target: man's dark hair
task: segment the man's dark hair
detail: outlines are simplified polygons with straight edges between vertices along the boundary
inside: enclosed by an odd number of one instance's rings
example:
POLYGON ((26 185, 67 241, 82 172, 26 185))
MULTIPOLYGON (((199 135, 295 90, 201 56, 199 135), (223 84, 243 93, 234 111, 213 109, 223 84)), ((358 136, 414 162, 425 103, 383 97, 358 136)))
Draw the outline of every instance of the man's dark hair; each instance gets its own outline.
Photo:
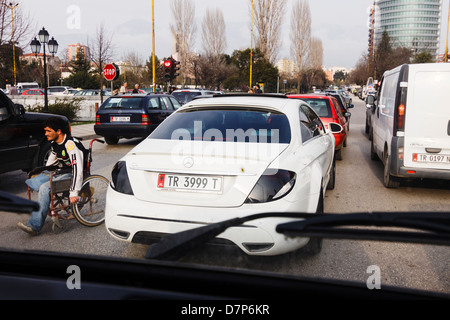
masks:
POLYGON ((67 134, 69 133, 69 129, 68 124, 63 118, 54 116, 49 118, 44 122, 44 128, 47 127, 49 127, 55 131, 61 130, 62 133, 67 134))

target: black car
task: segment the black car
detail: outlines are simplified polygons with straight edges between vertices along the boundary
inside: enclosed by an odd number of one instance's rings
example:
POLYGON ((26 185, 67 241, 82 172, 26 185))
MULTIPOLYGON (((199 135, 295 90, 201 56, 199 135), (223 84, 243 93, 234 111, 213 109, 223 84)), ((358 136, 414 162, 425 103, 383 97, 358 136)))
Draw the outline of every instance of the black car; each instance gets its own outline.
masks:
MULTIPOLYGON (((25 112, 23 105, 15 104, 0 90, 0 173, 3 173, 21 169, 25 171, 28 171, 38 166, 44 166, 50 151, 50 144, 47 140, 44 134, 44 123, 46 119, 52 116, 57 116, 53 114, 43 113, 25 112)), ((69 127, 69 121, 65 116, 59 116, 66 120, 69 127)))
POLYGON ((152 94, 148 95, 142 94, 125 94, 110 97, 101 105, 96 114, 96 122, 94 126, 94 130, 97 135, 103 136, 108 144, 116 144, 120 138, 146 137, 167 117, 173 112, 181 106, 177 99, 170 95, 162 94, 152 94))

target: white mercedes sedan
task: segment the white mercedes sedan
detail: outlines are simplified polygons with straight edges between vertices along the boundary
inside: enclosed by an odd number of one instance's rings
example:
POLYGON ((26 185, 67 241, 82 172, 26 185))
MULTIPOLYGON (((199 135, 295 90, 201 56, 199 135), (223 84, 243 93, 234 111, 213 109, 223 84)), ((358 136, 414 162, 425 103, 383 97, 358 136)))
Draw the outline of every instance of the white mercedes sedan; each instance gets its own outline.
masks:
MULTIPOLYGON (((326 188, 334 188, 335 174, 334 148, 335 144, 333 133, 343 129, 339 124, 333 124, 327 130, 317 115, 304 101, 283 96, 246 94, 242 95, 223 95, 194 100, 184 105, 165 120, 144 140, 135 147, 114 166, 110 185, 107 195, 105 221, 109 234, 118 239, 131 242, 149 244, 164 236, 233 218, 260 213, 303 213, 322 214, 326 188)), ((236 245, 249 255, 278 255, 302 248, 311 253, 319 253, 321 248, 321 238, 289 238, 275 231, 276 224, 299 219, 295 217, 272 217, 253 220, 238 226, 229 228, 217 237, 219 242, 236 245)))

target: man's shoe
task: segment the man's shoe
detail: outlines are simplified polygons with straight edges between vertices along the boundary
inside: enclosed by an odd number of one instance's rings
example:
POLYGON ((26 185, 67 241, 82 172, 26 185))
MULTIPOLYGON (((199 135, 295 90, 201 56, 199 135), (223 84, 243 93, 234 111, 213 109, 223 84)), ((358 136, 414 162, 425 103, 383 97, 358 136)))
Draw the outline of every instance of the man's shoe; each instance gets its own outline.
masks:
POLYGON ((18 222, 17 225, 20 229, 32 235, 36 235, 39 233, 35 231, 30 227, 31 226, 26 225, 21 222, 18 222))

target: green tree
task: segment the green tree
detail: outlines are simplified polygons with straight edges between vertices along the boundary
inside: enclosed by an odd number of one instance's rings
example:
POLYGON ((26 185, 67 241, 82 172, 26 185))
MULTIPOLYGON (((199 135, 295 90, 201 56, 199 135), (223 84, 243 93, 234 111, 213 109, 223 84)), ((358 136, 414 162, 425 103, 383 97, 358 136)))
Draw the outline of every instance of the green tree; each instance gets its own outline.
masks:
POLYGON ((341 70, 340 70, 336 72, 335 73, 333 77, 333 81, 334 79, 335 83, 344 83, 348 76, 349 75, 341 70))
POLYGON ((417 64, 418 63, 431 63, 435 62, 430 52, 424 51, 415 56, 414 60, 413 58, 413 63, 417 64))
MULTIPOLYGON (((151 87, 153 84, 153 57, 151 54, 145 64, 144 70, 142 73, 142 78, 144 83, 148 83, 151 87)), ((155 56, 155 83, 157 87, 161 86, 165 86, 165 81, 163 73, 162 60, 161 62, 156 54, 155 56)))
POLYGON ((70 63, 71 74, 65 81, 65 85, 70 86, 76 88, 83 88, 87 89, 98 88, 100 87, 100 81, 98 75, 94 75, 91 71, 91 67, 89 62, 81 51, 77 55, 75 60, 70 63))
MULTIPOLYGON (((12 42, 8 42, 10 43, 5 43, 0 45, 0 87, 5 88, 6 84, 14 85, 14 70, 13 47, 12 42)), ((22 49, 16 46, 15 47, 16 74, 17 83, 20 79, 19 74, 21 70, 19 66, 19 58, 22 53, 22 49)))
MULTIPOLYGON (((226 79, 223 84, 226 89, 233 90, 239 89, 242 90, 248 89, 250 82, 250 49, 244 50, 235 50, 231 57, 231 64, 236 67, 235 73, 226 79), (229 86, 233 84, 233 88, 229 86)), ((279 73, 277 68, 264 57, 260 50, 257 47, 253 52, 252 83, 255 84, 260 82, 264 83, 265 92, 276 92, 277 84, 279 73)))

